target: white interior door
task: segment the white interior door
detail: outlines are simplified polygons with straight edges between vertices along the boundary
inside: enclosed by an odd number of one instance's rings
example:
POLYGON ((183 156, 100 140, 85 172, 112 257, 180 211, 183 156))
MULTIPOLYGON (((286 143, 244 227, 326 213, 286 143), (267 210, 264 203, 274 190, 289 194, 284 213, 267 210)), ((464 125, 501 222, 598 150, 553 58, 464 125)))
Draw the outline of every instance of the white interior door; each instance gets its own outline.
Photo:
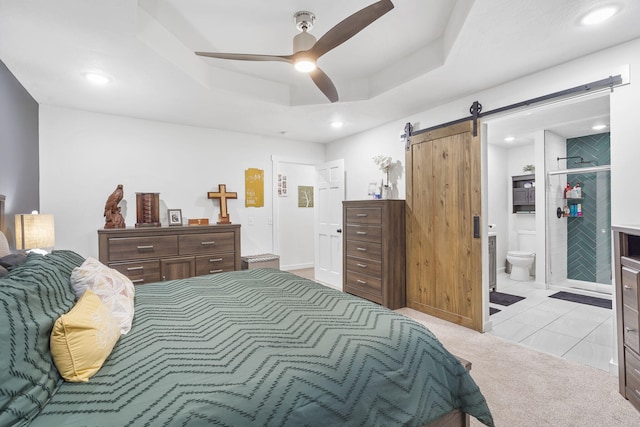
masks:
POLYGON ((316 166, 316 184, 315 235, 315 279, 338 289, 342 289, 342 248, 343 244, 342 233, 342 203, 345 197, 344 178, 344 160, 340 159, 316 166))

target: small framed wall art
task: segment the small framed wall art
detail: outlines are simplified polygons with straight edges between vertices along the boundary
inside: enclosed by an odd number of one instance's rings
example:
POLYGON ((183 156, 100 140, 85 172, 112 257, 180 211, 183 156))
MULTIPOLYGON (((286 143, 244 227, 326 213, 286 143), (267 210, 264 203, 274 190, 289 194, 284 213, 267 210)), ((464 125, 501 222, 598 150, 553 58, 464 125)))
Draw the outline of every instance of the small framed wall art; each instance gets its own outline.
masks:
POLYGON ((182 216, 181 209, 169 209, 168 212, 168 220, 169 226, 181 226, 182 224, 182 216))

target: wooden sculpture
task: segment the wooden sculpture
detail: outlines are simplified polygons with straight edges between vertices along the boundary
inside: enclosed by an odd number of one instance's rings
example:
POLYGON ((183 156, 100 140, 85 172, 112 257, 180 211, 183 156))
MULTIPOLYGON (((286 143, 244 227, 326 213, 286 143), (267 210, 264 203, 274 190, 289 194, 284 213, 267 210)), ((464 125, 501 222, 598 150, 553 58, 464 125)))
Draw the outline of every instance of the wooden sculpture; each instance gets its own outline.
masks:
POLYGON ((119 204, 123 197, 123 185, 118 183, 117 187, 108 198, 105 205, 104 215, 105 219, 105 229, 125 228, 125 222, 120 210, 119 204))
POLYGON ((226 184, 218 184, 218 192, 208 192, 207 194, 209 199, 220 199, 220 213, 218 216, 218 220, 217 224, 231 224, 230 217, 228 213, 227 204, 227 199, 237 199, 237 192, 226 192, 226 184))

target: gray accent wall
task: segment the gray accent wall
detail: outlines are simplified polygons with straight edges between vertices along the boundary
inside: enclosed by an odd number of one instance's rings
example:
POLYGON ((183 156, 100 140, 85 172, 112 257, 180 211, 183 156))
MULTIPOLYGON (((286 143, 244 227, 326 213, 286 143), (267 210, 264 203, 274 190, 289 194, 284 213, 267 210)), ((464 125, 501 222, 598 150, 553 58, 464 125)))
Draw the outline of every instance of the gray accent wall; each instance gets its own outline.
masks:
POLYGON ((29 213, 33 210, 39 210, 39 105, 9 70, 0 60, 0 194, 6 195, 6 233, 11 247, 15 248, 14 223, 14 215, 18 213, 29 213))

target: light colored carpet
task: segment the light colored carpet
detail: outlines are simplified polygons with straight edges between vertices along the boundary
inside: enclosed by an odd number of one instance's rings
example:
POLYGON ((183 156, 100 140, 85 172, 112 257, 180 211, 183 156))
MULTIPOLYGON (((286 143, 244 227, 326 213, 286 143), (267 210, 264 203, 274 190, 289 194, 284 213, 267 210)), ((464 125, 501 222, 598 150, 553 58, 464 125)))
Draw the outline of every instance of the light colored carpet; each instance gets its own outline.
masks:
MULTIPOLYGON (((558 427, 580 426, 607 427, 640 426, 640 413, 618 393, 618 378, 606 372, 551 355, 535 351, 518 344, 512 343, 490 334, 482 334, 408 308, 395 310, 425 325, 432 331, 450 352, 472 362, 471 374, 483 393, 492 412, 497 427, 553 426, 558 427)), ((482 425, 472 417, 471 426, 482 425)))

